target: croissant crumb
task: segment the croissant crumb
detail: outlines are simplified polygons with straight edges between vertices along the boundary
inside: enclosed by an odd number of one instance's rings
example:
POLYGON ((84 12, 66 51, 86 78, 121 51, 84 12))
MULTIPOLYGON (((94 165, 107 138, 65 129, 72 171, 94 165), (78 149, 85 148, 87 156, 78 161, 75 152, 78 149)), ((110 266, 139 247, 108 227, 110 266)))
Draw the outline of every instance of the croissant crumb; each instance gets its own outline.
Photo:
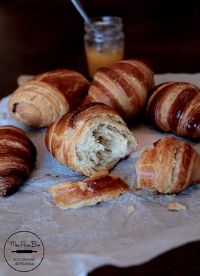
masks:
POLYGON ((171 211, 177 211, 186 210, 186 206, 177 202, 169 202, 168 205, 168 210, 171 211))

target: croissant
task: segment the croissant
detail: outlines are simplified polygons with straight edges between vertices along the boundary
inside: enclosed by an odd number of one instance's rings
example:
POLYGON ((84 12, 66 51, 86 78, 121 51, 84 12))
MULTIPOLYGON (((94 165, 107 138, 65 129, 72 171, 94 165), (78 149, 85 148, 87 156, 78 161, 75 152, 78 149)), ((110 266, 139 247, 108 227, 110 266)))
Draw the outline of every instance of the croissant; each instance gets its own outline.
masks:
POLYGON ((166 194, 178 193, 182 191, 189 186, 196 183, 200 182, 200 155, 188 144, 184 142, 171 137, 166 137, 159 140, 153 144, 155 148, 151 149, 145 150, 136 164, 137 184, 139 188, 155 188, 158 192, 166 194))
POLYGON ((74 170, 89 176, 101 172, 106 172, 113 168, 119 160, 126 157, 138 145, 135 139, 120 116, 109 107, 101 103, 91 103, 63 116, 48 128, 45 139, 47 147, 54 157, 63 164, 68 166, 74 170))
POLYGON ((153 73, 149 67, 144 63, 140 61, 134 60, 126 60, 118 62, 109 68, 101 68, 95 73, 94 77, 94 81, 92 82, 87 95, 84 101, 84 104, 95 102, 100 102, 104 103, 108 105, 121 115, 122 117, 126 119, 135 117, 143 108, 146 102, 147 96, 147 92, 153 85, 154 81, 153 77, 153 73))
POLYGON ((194 85, 189 83, 179 82, 168 82, 157 86, 154 88, 148 102, 146 112, 148 118, 152 124, 162 130, 168 132, 172 132, 180 136, 183 136, 191 138, 200 138, 200 89, 194 85))
POLYGON ((25 124, 29 126, 36 127, 45 127, 49 125, 55 121, 64 114, 78 106, 85 96, 87 92, 89 85, 88 81, 80 74, 74 71, 63 69, 48 72, 37 76, 30 81, 26 82, 15 91, 11 96, 8 104, 8 108, 11 115, 14 119, 25 124))
POLYGON ((4 196, 13 193, 23 182, 29 175, 34 166, 36 158, 36 151, 35 147, 31 141, 27 136, 24 131, 23 131, 18 128, 11 126, 1 126, 0 129, 0 196, 4 196))
POLYGON ((129 188, 128 184, 127 184, 119 178, 108 174, 104 174, 95 175, 83 181, 75 182, 67 182, 60 184, 54 186, 49 189, 49 191, 53 198, 55 204, 59 207, 64 209, 73 208, 79 208, 84 206, 93 205, 97 204, 98 202, 105 201, 115 198, 123 193, 128 192, 129 188))

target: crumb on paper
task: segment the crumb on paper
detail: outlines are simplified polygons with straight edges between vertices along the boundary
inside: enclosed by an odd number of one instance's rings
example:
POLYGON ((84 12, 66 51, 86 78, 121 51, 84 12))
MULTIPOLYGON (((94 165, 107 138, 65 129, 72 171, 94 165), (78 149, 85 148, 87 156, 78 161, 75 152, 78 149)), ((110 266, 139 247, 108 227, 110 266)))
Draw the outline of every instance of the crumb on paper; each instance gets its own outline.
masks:
POLYGON ((49 173, 46 173, 45 176, 53 176, 49 173))
POLYGON ((169 202, 168 205, 168 210, 173 211, 177 211, 186 210, 186 206, 180 203, 176 202, 169 202))
POLYGON ((53 175, 50 173, 46 173, 45 176, 50 177, 54 177, 52 178, 56 177, 54 178, 59 178, 59 175, 53 175))
POLYGON ((139 195, 140 195, 142 189, 137 187, 136 186, 133 190, 134 194, 139 195))
POLYGON ((135 210, 137 207, 136 205, 129 205, 127 211, 127 216, 131 215, 135 210))

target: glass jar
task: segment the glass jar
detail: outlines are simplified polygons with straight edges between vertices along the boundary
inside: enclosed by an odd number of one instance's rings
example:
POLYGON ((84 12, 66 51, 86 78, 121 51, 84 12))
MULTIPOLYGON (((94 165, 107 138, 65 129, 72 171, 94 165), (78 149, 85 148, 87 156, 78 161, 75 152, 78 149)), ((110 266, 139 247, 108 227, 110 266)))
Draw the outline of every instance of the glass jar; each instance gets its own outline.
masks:
POLYGON ((87 61, 89 74, 92 78, 97 69, 100 67, 104 67, 109 66, 118 61, 123 59, 124 55, 124 34, 122 31, 122 20, 120 17, 105 16, 101 17, 93 18, 90 20, 93 24, 85 24, 85 31, 84 40, 85 50, 87 61))

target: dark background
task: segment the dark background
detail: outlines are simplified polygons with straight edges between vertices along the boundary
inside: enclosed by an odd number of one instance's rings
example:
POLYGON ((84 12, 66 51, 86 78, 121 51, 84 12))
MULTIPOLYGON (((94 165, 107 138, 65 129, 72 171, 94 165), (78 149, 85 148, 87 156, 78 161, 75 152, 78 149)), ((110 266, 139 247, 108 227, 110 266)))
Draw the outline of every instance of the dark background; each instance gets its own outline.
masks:
MULTIPOLYGON (((83 48, 83 22, 69 0, 0 0, 0 95, 2 96, 12 92, 16 87, 16 79, 19 74, 35 74, 63 66, 71 68, 87 74, 86 65, 83 48)), ((165 0, 82 0, 82 4, 86 9, 91 17, 101 15, 117 15, 122 17, 124 22, 124 30, 126 37, 126 45, 125 58, 141 58, 147 60, 152 66, 156 73, 171 72, 198 72, 200 63, 199 6, 199 1, 187 0, 177 1, 165 0)))

